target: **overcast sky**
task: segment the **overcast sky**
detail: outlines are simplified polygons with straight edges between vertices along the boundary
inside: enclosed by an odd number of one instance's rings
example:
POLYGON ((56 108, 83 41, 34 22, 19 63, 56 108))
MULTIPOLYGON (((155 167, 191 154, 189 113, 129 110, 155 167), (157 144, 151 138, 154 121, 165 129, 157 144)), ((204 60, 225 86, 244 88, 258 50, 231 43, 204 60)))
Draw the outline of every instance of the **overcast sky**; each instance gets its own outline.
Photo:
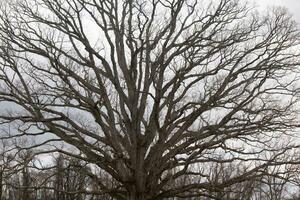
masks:
POLYGON ((257 4, 261 6, 269 6, 278 5, 287 7, 289 9, 290 13, 292 13, 294 17, 297 21, 299 24, 300 22, 300 0, 256 0, 257 4))

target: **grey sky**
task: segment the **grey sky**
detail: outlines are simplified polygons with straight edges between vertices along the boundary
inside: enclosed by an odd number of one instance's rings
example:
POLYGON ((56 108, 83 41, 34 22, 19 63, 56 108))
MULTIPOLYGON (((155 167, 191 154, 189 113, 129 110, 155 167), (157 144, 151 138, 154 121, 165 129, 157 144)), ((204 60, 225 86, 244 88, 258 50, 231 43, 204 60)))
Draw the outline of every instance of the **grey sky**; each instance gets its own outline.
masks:
POLYGON ((295 20, 299 23, 300 23, 300 0, 256 0, 257 4, 264 7, 265 6, 270 6, 277 5, 287 7, 292 15, 293 15, 295 20))

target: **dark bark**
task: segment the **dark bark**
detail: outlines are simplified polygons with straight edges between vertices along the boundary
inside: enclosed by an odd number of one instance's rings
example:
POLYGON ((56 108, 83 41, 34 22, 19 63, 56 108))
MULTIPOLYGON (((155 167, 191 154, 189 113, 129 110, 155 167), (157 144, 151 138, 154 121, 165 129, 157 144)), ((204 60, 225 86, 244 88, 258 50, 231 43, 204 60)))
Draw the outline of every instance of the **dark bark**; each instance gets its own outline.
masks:
MULTIPOLYGON (((17 133, 13 137, 27 137, 48 135, 44 141, 38 141, 29 147, 22 146, 18 149, 36 148, 38 154, 58 152, 92 165, 105 175, 100 177, 92 172, 88 173, 97 183, 98 193, 118 199, 143 199, 190 198, 197 195, 218 199, 233 185, 245 182, 267 174, 275 166, 300 163, 290 154, 300 145, 290 138, 299 126, 297 120, 298 114, 297 110, 299 90, 298 75, 299 54, 296 48, 299 43, 299 33, 295 23, 284 9, 274 9, 265 16, 258 14, 249 7, 236 0, 207 1, 173 0, 156 0, 150 1, 128 0, 124 1, 112 0, 26 0, 8 3, 0 13, 0 103, 14 104, 11 110, 0 112, 0 123, 4 126, 16 126, 17 133), (219 168, 214 175, 207 166, 213 164, 242 166, 243 170, 237 167, 235 175, 221 179, 215 174, 224 173, 219 168), (62 148, 56 142, 63 142, 68 147, 62 148)), ((69 173, 67 184, 58 174, 55 185, 56 200, 75 198, 75 194, 64 192, 74 190, 69 173)), ((12 134, 4 134, 2 139, 12 138, 12 134)))

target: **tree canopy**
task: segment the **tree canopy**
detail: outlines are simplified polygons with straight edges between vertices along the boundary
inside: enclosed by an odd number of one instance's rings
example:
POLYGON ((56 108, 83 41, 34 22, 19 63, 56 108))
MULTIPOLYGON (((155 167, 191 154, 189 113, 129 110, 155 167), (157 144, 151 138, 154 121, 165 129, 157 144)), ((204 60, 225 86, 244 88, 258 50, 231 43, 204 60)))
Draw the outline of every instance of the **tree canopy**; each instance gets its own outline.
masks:
POLYGON ((221 199, 217 194, 228 187, 266 175, 275 165, 298 164, 296 150, 298 143, 294 136, 298 123, 297 114, 298 96, 299 32, 295 23, 284 8, 275 8, 262 15, 249 4, 236 0, 199 1, 190 0, 25 0, 3 4, 0 15, 0 102, 1 107, 0 118, 3 129, 9 130, 1 134, 2 139, 19 137, 40 138, 31 145, 22 148, 35 148, 35 154, 59 152, 86 162, 100 169, 116 183, 112 185, 101 184, 101 177, 97 176, 100 190, 116 199, 141 200, 196 197, 202 196, 214 199, 221 199), (211 170, 217 164, 235 166, 232 174, 225 179, 218 179, 211 170), (60 140, 67 144, 66 149, 59 146, 60 140))

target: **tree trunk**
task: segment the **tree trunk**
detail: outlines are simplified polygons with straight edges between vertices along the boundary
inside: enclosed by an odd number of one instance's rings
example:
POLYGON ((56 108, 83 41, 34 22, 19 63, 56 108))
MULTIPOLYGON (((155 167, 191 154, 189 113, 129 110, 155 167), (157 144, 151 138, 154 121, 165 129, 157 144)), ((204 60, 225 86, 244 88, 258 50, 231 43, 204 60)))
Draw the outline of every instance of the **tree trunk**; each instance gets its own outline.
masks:
POLYGON ((0 176, 0 199, 2 199, 3 187, 3 171, 1 167, 0 176))
POLYGON ((140 188, 144 188, 145 187, 140 187, 140 185, 133 184, 127 187, 127 193, 128 191, 126 198, 126 200, 147 200, 152 199, 151 196, 152 198, 151 194, 150 194, 145 191, 141 191, 140 188))
POLYGON ((130 191, 129 192, 127 199, 128 200, 146 200, 146 195, 141 193, 136 192, 135 188, 134 190, 130 191))

